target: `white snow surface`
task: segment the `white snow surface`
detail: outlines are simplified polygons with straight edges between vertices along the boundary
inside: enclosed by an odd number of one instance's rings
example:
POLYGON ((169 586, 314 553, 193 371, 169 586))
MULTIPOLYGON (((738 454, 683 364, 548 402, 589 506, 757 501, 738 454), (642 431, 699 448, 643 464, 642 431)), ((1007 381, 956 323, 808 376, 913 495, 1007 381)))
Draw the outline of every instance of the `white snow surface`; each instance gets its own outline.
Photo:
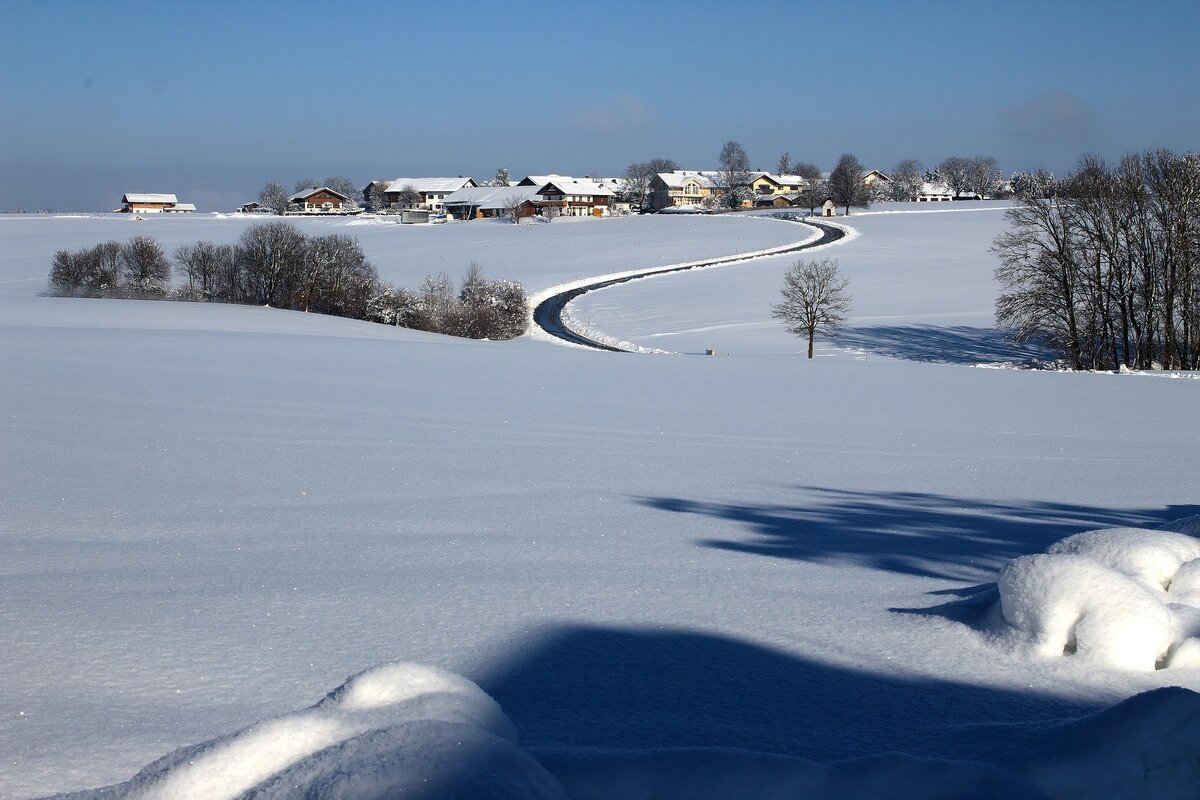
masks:
MULTIPOLYGON (((960 365, 1020 360, 988 329, 993 286, 987 246, 1003 224, 1001 211, 851 215, 857 238, 827 249, 850 274, 855 325, 810 363, 767 312, 788 257, 645 280, 584 297, 571 313, 610 335, 638 345, 689 352, 715 346, 723 358, 615 355, 533 341, 475 342, 268 308, 43 297, 52 251, 148 233, 172 248, 200 238, 232 242, 250 221, 209 215, 137 222, 124 217, 0 218, 0 645, 0 797, 25 797, 122 783, 164 753, 285 718, 346 678, 378 663, 419 662, 466 677, 498 702, 530 753, 580 797, 552 752, 611 752, 616 759, 666 765, 671 752, 728 751, 824 773, 866 758, 872 774, 950 762, 955 775, 1001 774, 1052 796, 1187 796, 1186 774, 1200 661, 1191 636, 1169 655, 1169 669, 1127 669, 1091 658, 1030 658, 943 603, 993 579, 1004 564, 1085 530, 1152 527, 1200 513, 1194 477, 1200 467, 1197 381, 1039 371, 965 369, 960 365), (1074 724, 1076 751, 1026 769, 1019 760, 1032 738, 1048 753, 1074 724)), ((352 232, 387 279, 412 286, 432 270, 459 275, 473 258, 492 276, 520 278, 533 292, 585 276, 768 248, 807 238, 803 227, 768 219, 680 216, 571 221, 534 226, 466 223, 424 227, 298 219, 303 230, 352 232)), ((1193 581, 1186 561, 1164 594, 1175 634, 1200 628, 1170 591, 1193 581)), ((351 737, 364 755, 394 746, 351 737)))

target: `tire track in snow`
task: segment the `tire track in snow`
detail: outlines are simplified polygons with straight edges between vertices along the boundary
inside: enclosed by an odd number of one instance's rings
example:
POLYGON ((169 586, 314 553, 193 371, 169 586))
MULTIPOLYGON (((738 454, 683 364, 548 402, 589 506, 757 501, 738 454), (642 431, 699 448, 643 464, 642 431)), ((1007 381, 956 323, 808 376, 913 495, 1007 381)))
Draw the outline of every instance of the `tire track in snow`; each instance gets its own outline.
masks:
POLYGON ((816 240, 771 251, 767 253, 739 254, 684 264, 637 271, 584 283, 546 297, 537 304, 533 312, 533 322, 546 334, 571 344, 612 352, 632 352, 592 338, 584 332, 569 327, 562 317, 567 305, 583 294, 641 278, 713 266, 723 265, 796 252, 828 245, 846 236, 846 231, 840 227, 791 216, 780 215, 780 219, 816 227, 823 234, 816 240))

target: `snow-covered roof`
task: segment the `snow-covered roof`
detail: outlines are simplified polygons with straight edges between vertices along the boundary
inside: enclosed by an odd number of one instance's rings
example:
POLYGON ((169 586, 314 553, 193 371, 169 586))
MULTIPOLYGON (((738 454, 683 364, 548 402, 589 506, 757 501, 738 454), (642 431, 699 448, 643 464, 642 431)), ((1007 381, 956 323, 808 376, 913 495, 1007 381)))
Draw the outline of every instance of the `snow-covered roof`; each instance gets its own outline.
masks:
POLYGON ((924 196, 953 196, 953 191, 945 183, 935 182, 924 182, 918 194, 924 196))
POLYGON ((298 192, 288 197, 289 202, 304 200, 320 192, 327 192, 345 200, 349 198, 345 195, 327 187, 315 187, 298 192))
POLYGON ((191 203, 175 203, 172 208, 166 210, 181 212, 193 212, 196 210, 196 206, 191 203))
POLYGON ((177 198, 175 194, 171 193, 127 193, 122 197, 122 202, 127 204, 136 203, 168 203, 173 204, 177 203, 177 198))
POLYGON ((454 206, 466 206, 486 210, 498 210, 508 207, 511 202, 515 201, 522 202, 536 199, 538 192, 538 187, 530 186, 511 186, 507 187, 465 187, 452 193, 445 198, 443 202, 447 207, 454 206))
POLYGON ((457 177, 408 177, 396 178, 389 183, 385 191, 389 193, 398 192, 410 186, 416 191, 422 193, 452 192, 464 188, 470 183, 474 183, 473 178, 459 176, 457 177))
POLYGON ((553 180, 558 179, 574 179, 572 177, 552 173, 547 175, 529 175, 519 181, 517 185, 526 186, 535 186, 540 187, 553 180))
POLYGON ((762 172, 755 174, 751 181, 763 178, 770 180, 778 185, 806 185, 808 180, 798 174, 778 174, 762 172))
POLYGON ((673 172, 660 173, 656 176, 669 188, 681 188, 687 180, 694 180, 703 186, 713 187, 718 183, 716 172, 678 170, 673 172))
POLYGON ((590 179, 562 177, 557 177, 541 185, 538 191, 543 192, 549 187, 556 188, 566 195, 577 195, 608 196, 614 194, 611 189, 590 179))

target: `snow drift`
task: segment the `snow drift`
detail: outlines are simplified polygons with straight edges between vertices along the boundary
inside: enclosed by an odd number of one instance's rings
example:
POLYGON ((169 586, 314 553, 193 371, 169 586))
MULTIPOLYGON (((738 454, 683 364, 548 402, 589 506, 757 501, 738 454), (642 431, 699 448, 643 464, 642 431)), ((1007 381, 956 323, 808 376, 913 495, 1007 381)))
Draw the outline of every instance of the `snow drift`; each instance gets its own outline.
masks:
POLYGON ((171 798, 288 798, 354 797, 360 800, 402 796, 406 798, 514 798, 548 800, 565 797, 556 780, 517 746, 515 729, 494 700, 466 678, 433 667, 412 663, 397 663, 374 668, 353 677, 311 708, 250 726, 238 732, 176 751, 149 765, 127 783, 77 795, 72 798, 167 800, 171 798))
POLYGON ((1050 546, 1045 553, 1019 557, 1006 564, 998 581, 1000 616, 1040 655, 1048 657, 1071 655, 1110 667, 1147 671, 1170 666, 1194 666, 1200 663, 1200 545, 1200 540, 1182 531, 1197 530, 1196 518, 1172 523, 1169 529, 1113 528, 1089 531, 1070 536, 1050 546))

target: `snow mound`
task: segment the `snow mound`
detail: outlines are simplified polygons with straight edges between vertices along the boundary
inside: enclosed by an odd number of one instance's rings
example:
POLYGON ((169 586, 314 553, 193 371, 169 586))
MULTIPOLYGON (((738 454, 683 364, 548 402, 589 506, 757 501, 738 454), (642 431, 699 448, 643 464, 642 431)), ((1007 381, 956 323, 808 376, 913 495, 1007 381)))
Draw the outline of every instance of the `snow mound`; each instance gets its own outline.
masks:
POLYGON ((1035 652, 1044 657, 1071 655, 1111 667, 1147 671, 1164 667, 1200 666, 1200 539, 1172 529, 1111 528, 1079 533, 1051 545, 1046 553, 1017 558, 1005 565, 998 582, 1000 614, 1004 622, 1030 642, 1035 652))
POLYGON ((1175 520, 1159 527, 1159 530, 1170 531, 1186 534, 1192 536, 1200 536, 1200 515, 1195 515, 1175 520))
POLYGON ((1044 794, 1056 798, 1195 798, 1200 774, 1200 694, 1178 687, 1164 687, 1139 694, 1094 714, 1052 725, 1019 743, 1019 754, 1011 766, 1031 780, 1044 794))
POLYGON ((824 764, 797 757, 720 748, 677 748, 641 751, 541 751, 538 757, 561 779, 572 800, 684 800, 726 800, 730 798, 754 798, 758 800, 794 800, 799 797, 826 800, 876 800, 880 798, 904 798, 908 800, 955 800, 969 797, 996 800, 1035 800, 1046 797, 1023 775, 1003 767, 976 762, 929 759, 898 753, 887 753, 824 764))
POLYGON ((244 730, 175 752, 151 764, 127 783, 73 796, 78 798, 167 800, 174 798, 383 798, 463 798, 551 800, 565 797, 557 780, 517 746, 515 729, 494 700, 467 679, 437 668, 413 663, 397 663, 374 668, 353 677, 311 708, 253 725, 244 730))

